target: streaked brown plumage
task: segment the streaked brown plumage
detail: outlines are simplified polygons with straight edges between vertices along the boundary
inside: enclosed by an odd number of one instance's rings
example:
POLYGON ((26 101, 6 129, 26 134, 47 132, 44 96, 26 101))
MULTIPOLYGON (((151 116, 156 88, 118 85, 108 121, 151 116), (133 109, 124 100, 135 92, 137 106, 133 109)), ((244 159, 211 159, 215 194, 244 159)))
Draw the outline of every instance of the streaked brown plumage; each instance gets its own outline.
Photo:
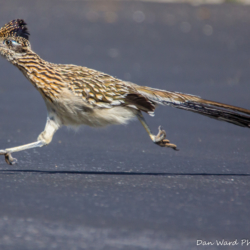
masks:
POLYGON ((18 67, 42 95, 46 104, 48 112, 47 122, 44 130, 39 136, 36 142, 4 150, 0 150, 0 154, 5 155, 5 159, 7 163, 11 164, 15 163, 16 159, 12 158, 11 153, 36 147, 41 147, 50 143, 54 134, 62 125, 71 126, 78 126, 84 124, 95 127, 99 127, 114 124, 124 124, 135 117, 138 118, 148 133, 153 142, 162 147, 170 147, 176 150, 176 145, 172 144, 167 140, 165 131, 159 128, 159 132, 156 136, 151 133, 142 115, 142 111, 154 116, 154 110, 158 104, 165 105, 170 105, 174 107, 191 111, 217 119, 229 122, 244 127, 250 127, 250 110, 245 109, 202 99, 196 96, 146 87, 123 81, 104 73, 84 67, 73 65, 54 64, 43 60, 36 53, 32 51, 28 40, 29 33, 23 20, 17 19, 8 23, 0 29, 0 54, 13 64, 18 67))

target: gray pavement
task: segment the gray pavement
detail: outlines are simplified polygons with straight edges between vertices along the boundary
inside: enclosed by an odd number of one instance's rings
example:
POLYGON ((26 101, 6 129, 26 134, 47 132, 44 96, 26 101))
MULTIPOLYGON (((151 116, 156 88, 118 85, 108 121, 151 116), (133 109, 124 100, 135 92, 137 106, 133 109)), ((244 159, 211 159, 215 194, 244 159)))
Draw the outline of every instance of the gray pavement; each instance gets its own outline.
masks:
MULTIPOLYGON (((9 166, 0 158, 0 250, 69 249, 130 249, 229 249, 216 245, 217 240, 238 241, 238 245, 230 248, 248 249, 247 245, 241 246, 241 239, 249 239, 250 180, 250 130, 170 107, 159 107, 154 118, 146 117, 153 131, 161 124, 166 131, 168 138, 180 148, 179 152, 155 146, 137 121, 125 126, 114 126, 98 130, 86 127, 77 132, 63 128, 56 134, 52 143, 47 147, 14 154, 19 165, 9 166), (213 246, 196 246, 197 240, 215 242, 213 246)), ((24 18, 29 26, 32 48, 43 58, 54 63, 70 63, 90 67, 138 84, 198 95, 204 98, 243 107, 250 108, 249 94, 250 90, 250 7, 230 4, 197 6, 139 2, 51 1, 37 1, 9 0, 0 2, 0 25, 4 24, 12 19, 24 18)), ((44 127, 46 118, 46 108, 40 95, 18 70, 1 58, 0 63, 0 144, 2 148, 24 144, 35 140, 44 127)))

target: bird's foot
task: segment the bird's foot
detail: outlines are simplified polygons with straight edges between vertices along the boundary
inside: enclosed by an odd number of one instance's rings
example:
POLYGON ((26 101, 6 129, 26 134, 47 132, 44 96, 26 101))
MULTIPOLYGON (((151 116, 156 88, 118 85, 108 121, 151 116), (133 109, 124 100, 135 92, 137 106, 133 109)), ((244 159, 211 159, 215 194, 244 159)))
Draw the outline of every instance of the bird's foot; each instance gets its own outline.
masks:
POLYGON ((175 144, 169 143, 171 142, 167 139, 165 139, 166 137, 166 132, 160 128, 162 127, 160 126, 159 125, 159 130, 158 134, 154 137, 154 143, 162 147, 168 147, 173 148, 173 149, 178 151, 177 146, 175 144))
POLYGON ((17 159, 12 157, 11 153, 7 152, 9 151, 4 150, 0 150, 0 155, 4 155, 5 156, 5 160, 7 164, 12 165, 16 164, 17 163, 17 159))

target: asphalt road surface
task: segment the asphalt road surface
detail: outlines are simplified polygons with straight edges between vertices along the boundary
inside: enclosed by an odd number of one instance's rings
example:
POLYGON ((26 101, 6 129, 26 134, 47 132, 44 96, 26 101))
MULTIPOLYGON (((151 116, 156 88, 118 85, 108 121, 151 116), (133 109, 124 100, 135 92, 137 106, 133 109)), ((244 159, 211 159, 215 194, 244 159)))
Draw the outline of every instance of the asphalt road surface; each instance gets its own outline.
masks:
MULTIPOLYGON (((222 249, 215 240, 236 241, 237 245, 229 249, 248 249, 247 245, 241 246, 241 239, 250 239, 250 181, 250 130, 170 107, 159 107, 154 118, 146 117, 154 133, 161 124, 166 131, 168 138, 180 148, 179 152, 166 148, 161 148, 153 144, 139 122, 135 121, 125 126, 113 126, 99 130, 87 127, 81 128, 78 132, 65 128, 57 132, 51 144, 46 147, 13 154, 18 160, 18 165, 10 166, 5 163, 4 158, 0 157, 0 250, 43 250, 58 249, 62 250, 95 249, 107 250, 120 249, 136 250, 147 249, 222 249), (210 241, 215 244, 205 247, 197 244, 197 240, 210 241)), ((43 59, 57 63, 68 63, 90 67, 138 84, 198 95, 204 98, 243 107, 250 109, 250 7, 230 4, 199 6, 143 2, 47 1, 35 1, 9 0, 0 2, 0 26, 15 18, 23 18, 29 25, 32 47, 43 59)), ((2 149, 35 141, 46 123, 46 107, 40 95, 18 70, 1 57, 0 62, 0 144, 2 149)))

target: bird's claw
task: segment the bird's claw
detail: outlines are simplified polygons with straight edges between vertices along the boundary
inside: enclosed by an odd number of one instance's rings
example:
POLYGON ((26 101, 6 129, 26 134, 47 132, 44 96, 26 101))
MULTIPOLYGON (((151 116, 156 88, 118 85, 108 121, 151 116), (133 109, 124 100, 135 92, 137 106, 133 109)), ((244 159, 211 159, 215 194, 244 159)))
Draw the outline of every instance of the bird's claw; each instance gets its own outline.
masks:
MULTIPOLYGON (((158 129, 159 129, 159 132, 158 133, 155 137, 155 143, 159 142, 165 139, 166 137, 166 132, 160 128, 162 127, 160 125, 158 129)), ((169 140, 166 139, 166 141, 170 142, 169 141, 169 140)))
POLYGON ((12 165, 13 165, 17 163, 17 159, 12 157, 11 153, 9 153, 5 150, 0 150, 0 155, 4 155, 5 156, 5 160, 7 164, 12 165))
POLYGON ((162 127, 160 125, 158 129, 159 129, 159 130, 158 134, 155 137, 155 141, 154 139, 155 144, 156 144, 162 147, 170 147, 177 151, 179 150, 175 144, 171 144, 169 140, 164 138, 166 138, 166 132, 160 128, 162 127))

